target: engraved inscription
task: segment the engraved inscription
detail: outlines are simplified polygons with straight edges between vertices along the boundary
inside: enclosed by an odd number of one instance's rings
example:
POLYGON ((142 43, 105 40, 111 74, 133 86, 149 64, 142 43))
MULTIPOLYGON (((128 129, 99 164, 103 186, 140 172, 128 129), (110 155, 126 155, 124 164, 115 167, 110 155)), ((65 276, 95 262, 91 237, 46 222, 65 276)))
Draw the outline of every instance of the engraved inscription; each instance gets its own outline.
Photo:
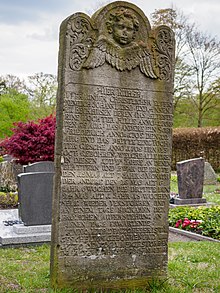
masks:
POLYGON ((60 204, 62 208, 61 217, 61 222, 66 228, 61 230, 62 239, 61 250, 64 256, 77 254, 79 250, 78 243, 89 243, 90 247, 86 251, 94 255, 101 244, 104 253, 110 254, 109 247, 113 246, 118 253, 131 253, 135 246, 138 247, 139 253, 153 253, 164 249, 163 243, 158 242, 159 231, 163 231, 163 209, 168 199, 168 188, 170 165, 170 143, 172 110, 171 103, 167 98, 162 102, 158 102, 152 98, 154 93, 133 89, 129 89, 96 85, 89 85, 79 86, 69 84, 64 103, 64 121, 63 130, 64 134, 63 142, 62 187, 63 191, 60 204), (150 227, 156 222, 159 226, 151 231, 150 227), (68 250, 64 244, 68 242, 68 250), (134 245, 134 241, 140 241, 134 245))

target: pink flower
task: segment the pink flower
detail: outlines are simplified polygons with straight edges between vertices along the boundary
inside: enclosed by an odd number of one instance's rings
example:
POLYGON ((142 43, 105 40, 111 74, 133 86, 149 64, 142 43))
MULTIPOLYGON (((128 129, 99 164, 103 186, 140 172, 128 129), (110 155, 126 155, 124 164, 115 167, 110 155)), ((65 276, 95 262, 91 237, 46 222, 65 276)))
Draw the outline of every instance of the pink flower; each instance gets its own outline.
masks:
POLYGON ((180 219, 176 222, 175 227, 178 228, 182 223, 182 219, 180 219))
POLYGON ((189 220, 188 218, 184 218, 184 220, 180 219, 176 222, 175 227, 176 228, 180 228, 184 229, 184 228, 188 230, 193 229, 191 230, 196 229, 197 229, 200 223, 202 223, 202 221, 200 220, 189 220))

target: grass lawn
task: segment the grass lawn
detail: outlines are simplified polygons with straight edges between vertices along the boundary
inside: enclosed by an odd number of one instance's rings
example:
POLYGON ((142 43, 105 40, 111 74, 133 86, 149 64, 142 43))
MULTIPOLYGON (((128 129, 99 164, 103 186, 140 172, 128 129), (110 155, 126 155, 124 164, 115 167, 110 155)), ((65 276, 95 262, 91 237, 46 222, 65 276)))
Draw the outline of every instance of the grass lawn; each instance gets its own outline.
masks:
MULTIPOLYGON (((180 243, 169 243, 169 253, 168 276, 167 280, 163 283, 156 280, 151 284, 151 290, 133 291, 134 292, 156 292, 179 293, 183 292, 187 293, 194 292, 220 292, 220 244, 209 242, 182 242, 180 243)), ((49 265, 49 256, 50 252, 49 245, 22 248, 14 248, 0 249, 0 292, 4 293, 21 292, 77 292, 72 290, 59 290, 55 291, 50 288, 49 265)))
POLYGON ((203 197, 206 198, 207 202, 215 203, 216 204, 220 205, 220 192, 219 194, 220 188, 220 183, 219 183, 215 185, 205 185, 203 189, 203 193, 204 193, 203 197))

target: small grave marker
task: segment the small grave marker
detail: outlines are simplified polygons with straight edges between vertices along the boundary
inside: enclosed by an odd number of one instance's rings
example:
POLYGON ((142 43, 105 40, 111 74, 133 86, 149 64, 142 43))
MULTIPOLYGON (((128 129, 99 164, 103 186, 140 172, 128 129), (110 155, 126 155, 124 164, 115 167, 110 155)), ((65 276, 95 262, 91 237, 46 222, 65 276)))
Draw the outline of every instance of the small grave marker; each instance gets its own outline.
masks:
POLYGON ((202 158, 194 158, 196 159, 192 159, 183 161, 177 163, 177 170, 178 186, 179 198, 175 198, 174 200, 174 204, 180 205, 189 204, 199 204, 206 203, 206 199, 202 198, 203 193, 204 171, 204 159, 202 158))

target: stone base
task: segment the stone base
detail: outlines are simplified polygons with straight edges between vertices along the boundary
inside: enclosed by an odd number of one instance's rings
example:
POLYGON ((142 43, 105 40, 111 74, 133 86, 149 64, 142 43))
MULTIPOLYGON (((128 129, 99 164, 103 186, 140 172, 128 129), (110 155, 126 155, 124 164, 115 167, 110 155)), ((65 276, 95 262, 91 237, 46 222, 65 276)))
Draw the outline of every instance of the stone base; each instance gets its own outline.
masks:
POLYGON ((170 203, 169 208, 184 207, 195 207, 195 208, 203 206, 207 207, 211 207, 215 205, 215 203, 207 202, 208 203, 193 204, 171 204, 170 203))
POLYGON ((174 201, 174 205, 193 205, 206 204, 207 202, 205 198, 195 198, 187 199, 175 198, 174 201))
POLYGON ((25 244, 29 244, 46 243, 51 241, 51 225, 30 226, 25 226, 22 224, 17 224, 12 227, 11 231, 12 232, 2 236, 0 236, 0 246, 8 246, 25 244))
POLYGON ((51 233, 51 225, 46 225, 30 226, 24 226, 24 224, 17 224, 13 226, 13 232, 17 234, 38 234, 47 233, 51 233))
POLYGON ((17 224, 10 226, 5 226, 4 223, 5 220, 19 220, 18 213, 18 209, 13 209, 15 210, 0 210, 0 247, 15 246, 33 244, 37 244, 50 243, 51 239, 51 225, 26 226, 23 224, 17 224))

